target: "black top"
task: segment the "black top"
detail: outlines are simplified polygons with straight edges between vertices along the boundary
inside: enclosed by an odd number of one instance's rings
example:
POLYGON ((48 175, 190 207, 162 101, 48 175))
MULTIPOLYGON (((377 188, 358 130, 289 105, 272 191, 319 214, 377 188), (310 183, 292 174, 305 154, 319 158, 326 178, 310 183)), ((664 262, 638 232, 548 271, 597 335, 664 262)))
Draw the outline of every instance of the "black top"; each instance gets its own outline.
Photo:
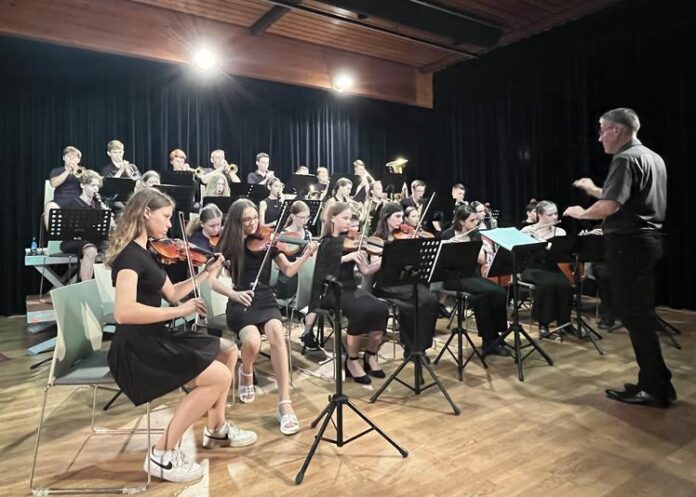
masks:
POLYGON ((201 229, 197 230, 188 237, 189 242, 193 244, 202 249, 212 252, 217 252, 216 248, 211 245, 209 240, 203 233, 201 229))
POLYGON ((112 265, 112 283, 115 287, 119 270, 128 269, 133 270, 138 274, 137 293, 136 301, 142 304, 155 307, 160 307, 161 303, 161 296, 160 292, 166 280, 166 273, 148 250, 139 245, 135 241, 131 241, 119 254, 114 261, 112 265))
POLYGON ((260 174, 255 171, 248 173, 247 179, 247 183, 250 184, 256 184, 260 183, 266 179, 267 175, 265 176, 260 174))
POLYGON ((423 203, 419 204, 416 204, 412 196, 408 196, 410 197, 405 198, 400 201, 400 204, 403 210, 405 210, 409 207, 413 207, 417 209, 423 203))
MULTIPOLYGON (((249 289, 255 280, 260 267, 265 255, 265 252, 256 253, 248 250, 245 245, 244 252, 244 263, 243 272, 240 284, 240 288, 245 289, 249 289)), ((271 259, 274 259, 280 252, 274 247, 272 247, 270 256, 259 279, 259 283, 262 283, 268 285, 270 280, 271 266, 271 259)))
POLYGON ((266 198, 261 201, 266 205, 265 217, 264 222, 268 224, 272 223, 280 218, 283 202, 279 199, 272 199, 269 197, 266 198))
MULTIPOLYGON (((55 188, 54 193, 54 202, 61 206, 78 196, 82 193, 80 185, 79 179, 70 173, 62 184, 55 188)), ((65 167, 59 167, 51 170, 49 174, 49 179, 56 177, 65 172, 65 167)))
POLYGON ((641 144, 640 140, 633 140, 621 148, 613 157, 608 175, 602 189, 602 199, 615 201, 622 205, 618 211, 605 219, 603 226, 603 234, 632 234, 660 229, 665 219, 667 200, 667 175, 665 163, 659 155, 641 144))
POLYGON ((61 205, 61 208, 66 209, 101 209, 100 205, 93 198, 91 204, 88 204, 79 196, 61 205))

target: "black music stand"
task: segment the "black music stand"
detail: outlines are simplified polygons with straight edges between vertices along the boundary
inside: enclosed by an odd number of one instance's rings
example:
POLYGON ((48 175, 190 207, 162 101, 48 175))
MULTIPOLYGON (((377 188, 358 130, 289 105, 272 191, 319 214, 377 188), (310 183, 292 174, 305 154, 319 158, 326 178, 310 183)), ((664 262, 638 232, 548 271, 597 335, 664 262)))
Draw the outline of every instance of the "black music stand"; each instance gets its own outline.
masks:
POLYGON ((307 194, 309 192, 310 186, 316 184, 318 181, 316 175, 311 174, 303 175, 297 174, 293 174, 289 179, 286 185, 286 190, 291 187, 291 190, 285 193, 294 193, 300 198, 304 198, 307 194))
POLYGON ((308 221, 308 225, 312 225, 313 222, 316 218, 321 205, 321 201, 317 200, 305 200, 297 198, 292 199, 288 199, 284 200, 283 205, 284 213, 282 217, 277 221, 283 226, 284 226, 290 214, 290 210, 292 206, 296 201, 300 200, 306 204, 309 208, 310 212, 310 216, 308 221))
MULTIPOLYGON (((177 210, 185 213, 189 213, 193 211, 195 199, 195 185, 187 185, 161 184, 154 187, 170 196, 175 201, 177 210)), ((178 171, 182 173, 186 171, 178 171)))
POLYGON ((77 240, 87 240, 95 244, 103 242, 108 239, 111 222, 112 211, 109 209, 51 209, 49 213, 49 221, 47 239, 52 240, 68 241, 77 240))
POLYGON ((111 202, 126 202, 135 189, 135 181, 128 178, 122 178, 106 177, 103 181, 103 185, 99 192, 102 198, 111 202))
POLYGON ((533 352, 539 352, 549 365, 553 365, 553 361, 540 346, 524 329, 519 322, 519 295, 518 274, 523 271, 531 254, 545 249, 547 242, 541 242, 513 228, 500 228, 486 231, 484 235, 499 246, 488 273, 488 277, 504 276, 512 274, 513 308, 513 321, 504 333, 493 343, 492 349, 501 344, 513 349, 513 357, 518 367, 518 377, 520 381, 524 381, 522 362, 533 352), (514 337, 514 346, 508 345, 504 340, 512 333, 514 337), (531 346, 530 351, 523 356, 522 350, 531 346), (522 345, 520 335, 527 339, 527 344, 522 345))
POLYGON ((183 186, 193 186, 195 183, 193 172, 189 170, 168 170, 160 173, 160 180, 161 184, 183 186))
POLYGON ((589 338, 600 355, 605 355, 596 339, 601 339, 601 335, 582 317, 581 310, 582 282, 579 269, 579 263, 602 261, 604 257, 604 236, 588 235, 586 236, 562 236, 554 237, 549 240, 551 244, 550 255, 553 262, 562 263, 571 261, 575 266, 573 280, 575 297, 576 327, 577 334, 568 333, 579 338, 589 338))
POLYGON ((234 200, 231 196, 225 197, 210 197, 208 196, 203 198, 203 207, 209 204, 215 204, 221 211, 225 216, 228 212, 230 207, 234 200))
POLYGON ((394 194, 401 193, 403 185, 406 181, 406 176, 402 173, 386 173, 381 180, 383 187, 384 192, 394 194))
POLYGON ((249 199, 253 202, 258 205, 260 201, 268 197, 270 192, 269 188, 265 185, 259 184, 251 184, 248 191, 247 195, 249 199))
MULTIPOLYGON (((443 241, 439 256, 434 265, 430 282, 436 282, 456 281, 472 276, 478 267, 478 257, 482 244, 481 240, 460 243, 443 241)), ((456 361, 459 380, 461 381, 463 376, 463 370, 471 359, 476 355, 484 367, 488 367, 483 356, 473 342, 466 331, 461 326, 464 311, 463 296, 457 295, 458 323, 457 328, 452 330, 450 336, 433 363, 437 365, 446 350, 456 361), (462 335, 464 335, 473 350, 464 361, 462 351, 462 335), (448 348, 456 333, 458 337, 458 352, 456 357, 448 348)))
POLYGON ((322 420, 320 428, 315 435, 314 440, 300 470, 294 479, 297 485, 302 483, 306 471, 321 441, 326 441, 341 447, 375 430, 405 458, 409 453, 402 448, 354 405, 343 391, 343 385, 341 353, 342 346, 341 315, 340 301, 342 286, 333 274, 338 274, 343 248, 343 239, 330 237, 323 240, 318 251, 309 309, 321 308, 331 310, 334 314, 334 348, 335 392, 329 396, 329 402, 311 424, 312 429, 322 420), (370 427, 357 434, 346 439, 344 435, 343 422, 343 407, 348 407, 370 427), (335 411, 336 419, 334 423, 337 438, 333 439, 323 436, 329 424, 335 411))
POLYGON ((249 192, 251 188, 251 184, 242 182, 240 183, 229 183, 230 191, 230 198, 232 203, 240 198, 249 198, 249 192))
POLYGON ((455 415, 460 414, 460 410, 453 401, 435 373, 420 345, 418 289, 419 284, 429 285, 433 268, 440 252, 441 240, 425 239, 407 239, 385 243, 380 270, 377 274, 376 285, 384 287, 396 284, 413 283, 413 300, 415 312, 415 323, 414 350, 409 350, 403 361, 369 400, 373 404, 393 380, 397 381, 411 390, 418 396, 423 391, 433 386, 437 386, 451 406, 455 415), (397 377, 409 362, 414 363, 414 387, 397 377), (433 380, 430 384, 423 386, 423 368, 428 371, 433 380))

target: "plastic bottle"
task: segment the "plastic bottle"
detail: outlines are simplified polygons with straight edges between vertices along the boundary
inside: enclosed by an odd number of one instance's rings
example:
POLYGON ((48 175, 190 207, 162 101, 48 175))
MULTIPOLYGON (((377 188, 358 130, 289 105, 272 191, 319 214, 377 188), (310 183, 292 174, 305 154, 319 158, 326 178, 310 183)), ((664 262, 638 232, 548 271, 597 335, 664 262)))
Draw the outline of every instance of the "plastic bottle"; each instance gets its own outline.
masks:
POLYGON ((30 255, 36 255, 38 251, 38 247, 36 239, 36 237, 33 237, 32 240, 31 244, 30 255))

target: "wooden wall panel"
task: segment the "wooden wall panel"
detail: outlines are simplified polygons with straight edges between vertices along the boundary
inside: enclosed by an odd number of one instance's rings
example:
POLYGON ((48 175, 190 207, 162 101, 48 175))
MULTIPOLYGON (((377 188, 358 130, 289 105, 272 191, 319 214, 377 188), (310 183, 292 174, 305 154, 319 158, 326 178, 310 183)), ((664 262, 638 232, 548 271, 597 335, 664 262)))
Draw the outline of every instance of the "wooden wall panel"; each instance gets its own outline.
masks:
POLYGON ((199 41, 205 41, 219 48, 225 57, 223 69, 231 74, 318 88, 331 89, 331 75, 340 69, 348 69, 356 75, 357 84, 352 93, 375 98, 424 107, 432 107, 432 81, 429 75, 418 75, 418 68, 269 34, 253 37, 246 28, 127 0, 0 0, 0 34, 19 36, 99 51, 180 63, 187 62, 191 52, 199 41))

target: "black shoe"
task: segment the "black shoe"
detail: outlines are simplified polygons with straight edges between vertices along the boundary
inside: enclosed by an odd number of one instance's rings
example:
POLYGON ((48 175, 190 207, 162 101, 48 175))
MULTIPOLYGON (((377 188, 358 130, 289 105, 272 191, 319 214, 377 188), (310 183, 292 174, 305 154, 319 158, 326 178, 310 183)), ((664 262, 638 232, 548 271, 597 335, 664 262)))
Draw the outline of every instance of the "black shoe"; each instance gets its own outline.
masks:
POLYGON ((491 355, 501 356, 506 357, 512 356, 510 352, 501 342, 492 347, 493 343, 488 344, 484 343, 482 347, 484 357, 491 355))
POLYGON ((608 389, 605 392, 608 398, 625 403, 637 405, 643 405, 655 407, 665 408, 669 407, 672 403, 668 398, 665 398, 651 394, 643 390, 625 390, 621 391, 608 389))
POLYGON ((319 344, 314 335, 314 333, 310 332, 300 337, 300 341, 301 341, 305 349, 311 351, 316 351, 320 350, 319 344))
POLYGON ((377 354, 366 350, 363 357, 363 368, 366 373, 370 376, 377 378, 384 378, 387 376, 383 370, 373 370, 370 366, 368 359, 368 356, 373 355, 371 356, 376 356, 377 354))
POLYGON ((615 321, 614 319, 609 319, 601 318, 597 325, 598 329, 607 330, 608 330, 614 327, 615 321))
POLYGON ((577 329, 576 329, 574 325, 570 324, 569 324, 558 331, 561 331, 561 333, 575 337, 579 337, 580 336, 577 329))
POLYGON ((443 303, 439 303, 438 306, 438 316, 444 318, 450 318, 451 316, 451 311, 447 309, 445 305, 443 303))
MULTIPOLYGON (((677 398, 676 391, 671 383, 670 383, 667 396, 667 400, 671 403, 676 402, 677 398)), ((636 392, 640 391, 640 387, 638 385, 630 383, 625 383, 624 386, 626 392, 636 392)))
POLYGON ((557 331, 550 332, 548 325, 544 324, 539 324, 539 337, 542 339, 549 339, 554 340, 561 339, 561 334, 557 331))
POLYGON ((358 360, 358 357, 352 358, 354 357, 346 358, 344 365, 345 372, 347 378, 352 378, 356 383, 363 384, 370 384, 372 379, 366 374, 362 376, 358 377, 353 376, 348 367, 348 360, 358 360))

